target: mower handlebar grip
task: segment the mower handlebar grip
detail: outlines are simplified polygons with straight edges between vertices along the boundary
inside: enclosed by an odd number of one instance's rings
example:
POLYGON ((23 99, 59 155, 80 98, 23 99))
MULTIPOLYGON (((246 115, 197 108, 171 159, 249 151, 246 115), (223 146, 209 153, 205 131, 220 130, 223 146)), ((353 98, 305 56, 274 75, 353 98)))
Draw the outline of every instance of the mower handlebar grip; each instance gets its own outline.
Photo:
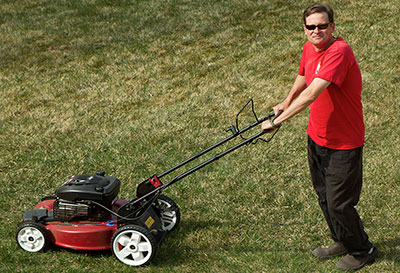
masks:
POLYGON ((278 117, 283 113, 283 110, 279 110, 277 114, 273 117, 273 121, 274 120, 278 117))

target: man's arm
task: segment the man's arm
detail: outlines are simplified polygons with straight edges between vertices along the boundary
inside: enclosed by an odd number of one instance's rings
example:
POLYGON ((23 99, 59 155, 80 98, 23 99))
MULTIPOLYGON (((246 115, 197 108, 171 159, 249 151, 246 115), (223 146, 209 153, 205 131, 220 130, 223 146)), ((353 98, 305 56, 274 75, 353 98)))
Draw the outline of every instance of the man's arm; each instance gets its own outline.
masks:
MULTIPOLYGON (((302 91, 291 91, 288 96, 283 103, 288 103, 291 99, 292 101, 285 110, 283 107, 282 109, 277 108, 279 105, 275 107, 278 111, 280 110, 284 110, 282 114, 274 120, 274 124, 278 125, 302 111, 308 107, 312 102, 316 100, 321 93, 332 83, 328 81, 320 78, 315 78, 311 84, 301 92, 302 91), (297 95, 297 99, 293 101, 294 95, 297 95), (289 95, 293 95, 290 98, 289 95)), ((268 121, 263 122, 261 127, 264 130, 272 129, 271 123, 267 120, 268 121)), ((295 82, 299 79, 297 78, 295 82)))
POLYGON ((285 111, 296 97, 303 91, 307 88, 307 83, 306 85, 305 77, 300 75, 297 75, 297 77, 290 91, 285 100, 281 103, 273 107, 275 114, 276 114, 281 110, 285 111))

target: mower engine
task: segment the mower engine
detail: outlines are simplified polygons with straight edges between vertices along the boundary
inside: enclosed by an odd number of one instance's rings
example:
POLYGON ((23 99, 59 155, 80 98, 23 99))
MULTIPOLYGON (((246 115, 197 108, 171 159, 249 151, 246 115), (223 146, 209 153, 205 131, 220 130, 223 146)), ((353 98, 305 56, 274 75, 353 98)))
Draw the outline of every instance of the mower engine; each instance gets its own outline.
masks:
POLYGON ((24 221, 55 221, 53 220, 62 221, 103 221, 110 218, 110 214, 105 208, 111 210, 113 202, 117 199, 120 187, 120 182, 117 178, 110 176, 106 176, 101 172, 94 175, 77 175, 73 176, 52 194, 43 198, 42 201, 51 200, 50 206, 40 206, 33 210, 27 211, 24 216, 24 221))
POLYGON ((93 175, 74 175, 58 189, 57 189, 55 193, 58 198, 72 202, 75 202, 81 200, 90 200, 95 201, 109 208, 111 207, 111 203, 117 196, 119 192, 120 185, 120 181, 116 178, 111 176, 93 175))
POLYGON ((82 203, 69 202, 64 200, 57 199, 53 204, 53 217, 61 221, 69 221, 73 220, 86 221, 103 221, 109 218, 109 213, 95 205, 90 205, 82 203))
POLYGON ((54 204, 53 209, 53 217, 69 221, 73 219, 93 221, 101 221, 106 219, 110 216, 108 212, 100 207, 101 206, 111 209, 113 201, 116 199, 120 188, 120 182, 117 178, 110 176, 104 177, 102 172, 101 175, 75 175, 57 190, 55 194, 58 198, 54 204), (100 205, 93 204, 93 201, 100 205))

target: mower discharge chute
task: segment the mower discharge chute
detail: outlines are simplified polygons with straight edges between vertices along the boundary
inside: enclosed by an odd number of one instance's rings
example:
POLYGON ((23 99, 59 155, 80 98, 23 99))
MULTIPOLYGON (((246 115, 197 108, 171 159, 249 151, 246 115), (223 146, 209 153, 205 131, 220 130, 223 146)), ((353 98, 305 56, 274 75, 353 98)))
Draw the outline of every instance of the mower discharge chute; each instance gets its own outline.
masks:
POLYGON ((164 239, 166 234, 176 228, 180 221, 180 210, 177 204, 170 198, 162 194, 163 190, 192 173, 243 146, 251 143, 255 144, 258 140, 270 141, 278 130, 267 140, 260 138, 269 131, 261 131, 248 138, 242 137, 244 133, 266 120, 275 118, 279 115, 271 114, 259 120, 255 114, 253 101, 251 99, 239 112, 236 116, 236 126, 230 126, 227 131, 231 132, 230 136, 195 155, 159 175, 154 175, 138 185, 136 197, 129 201, 118 198, 121 183, 116 177, 106 176, 104 171, 99 171, 94 175, 74 175, 52 194, 44 197, 33 209, 26 212, 18 227, 16 238, 18 245, 23 249, 29 252, 40 252, 52 244, 67 248, 81 250, 101 250, 110 249, 118 260, 130 266, 140 266, 148 264, 154 256, 157 248, 164 239), (242 138, 241 142, 219 154, 218 154, 183 172, 165 184, 161 183, 161 178, 238 136, 242 138), (242 112, 250 103, 256 121, 243 129, 239 129, 238 118, 242 112))

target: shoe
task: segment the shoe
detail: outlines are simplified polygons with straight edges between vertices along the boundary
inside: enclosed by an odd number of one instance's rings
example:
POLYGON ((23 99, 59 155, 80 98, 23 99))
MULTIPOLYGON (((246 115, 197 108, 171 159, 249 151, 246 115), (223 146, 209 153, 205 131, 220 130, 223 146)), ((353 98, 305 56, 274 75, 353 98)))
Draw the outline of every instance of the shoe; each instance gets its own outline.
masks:
POLYGON ((368 254, 361 256, 353 256, 349 254, 344 257, 336 263, 336 268, 346 270, 357 270, 363 267, 367 264, 374 262, 374 261, 377 257, 379 253, 378 249, 377 248, 373 246, 368 254))
POLYGON ((316 257, 320 258, 321 259, 326 259, 337 256, 342 255, 347 253, 347 251, 343 245, 339 242, 335 242, 335 243, 327 248, 317 248, 312 251, 312 254, 316 257))

